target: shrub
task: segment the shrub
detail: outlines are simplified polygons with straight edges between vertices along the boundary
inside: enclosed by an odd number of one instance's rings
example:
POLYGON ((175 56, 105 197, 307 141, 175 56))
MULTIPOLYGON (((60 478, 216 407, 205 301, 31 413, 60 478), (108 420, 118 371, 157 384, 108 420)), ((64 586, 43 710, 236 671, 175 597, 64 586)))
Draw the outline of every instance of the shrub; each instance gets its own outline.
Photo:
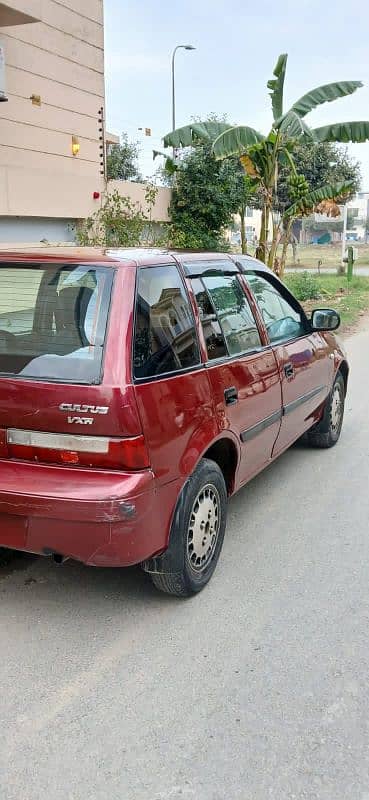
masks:
POLYGON ((136 246, 143 244, 152 246, 163 243, 167 238, 166 228, 157 232, 157 226, 152 219, 152 213, 158 191, 157 187, 147 183, 145 190, 146 213, 139 204, 132 201, 129 197, 121 196, 117 190, 105 194, 100 208, 92 215, 78 225, 76 231, 76 240, 78 244, 83 246, 122 247, 136 246))
POLYGON ((292 274, 285 277, 285 283, 298 300, 303 302, 304 301, 312 299, 319 299, 320 295, 320 288, 316 277, 305 271, 301 274, 292 274))

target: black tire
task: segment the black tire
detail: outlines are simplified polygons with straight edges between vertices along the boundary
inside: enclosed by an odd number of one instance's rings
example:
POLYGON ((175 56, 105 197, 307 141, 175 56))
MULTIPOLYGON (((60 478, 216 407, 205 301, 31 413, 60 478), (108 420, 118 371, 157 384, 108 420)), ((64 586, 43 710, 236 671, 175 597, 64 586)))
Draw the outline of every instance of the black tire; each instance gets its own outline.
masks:
POLYGON ((345 398, 345 386, 342 374, 337 373, 331 392, 327 401, 321 421, 306 433, 306 437, 308 444, 313 447, 320 448, 329 448, 335 445, 340 437, 343 422, 345 398))
POLYGON ((222 548, 226 525, 227 503, 227 492, 224 478, 219 466, 214 462, 204 457, 186 483, 180 495, 172 525, 168 550, 161 556, 143 564, 145 570, 149 572, 155 587, 164 592, 181 597, 189 597, 201 591, 207 584, 214 572, 222 548))

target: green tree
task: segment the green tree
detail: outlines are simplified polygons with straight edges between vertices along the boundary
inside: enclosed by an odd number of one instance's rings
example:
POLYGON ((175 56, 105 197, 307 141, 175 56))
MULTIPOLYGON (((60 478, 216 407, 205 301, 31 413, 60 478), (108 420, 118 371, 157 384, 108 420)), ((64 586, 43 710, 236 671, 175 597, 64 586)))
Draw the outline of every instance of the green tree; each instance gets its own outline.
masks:
POLYGON ((190 149, 183 159, 176 164, 175 178, 170 209, 172 242, 173 246, 194 249, 220 250, 228 246, 224 238, 224 229, 232 223, 233 217, 250 196, 246 185, 245 176, 241 169, 237 159, 230 159, 223 162, 217 161, 211 151, 211 144, 205 144, 190 149))
MULTIPOLYGON (((360 164, 349 157, 347 149, 329 142, 305 143, 299 142, 294 147, 293 156, 296 172, 304 176, 311 190, 315 190, 325 185, 349 181, 352 185, 350 196, 360 190, 361 178, 360 164)), ((291 171, 289 165, 280 168, 277 189, 274 200, 274 209, 283 213, 290 203, 289 188, 288 182, 291 171)))
POLYGON ((239 161, 234 160, 235 184, 235 198, 237 205, 237 212, 240 218, 241 250, 243 254, 247 254, 246 223, 246 215, 248 207, 257 207, 258 201, 255 192, 255 184, 253 180, 250 176, 246 175, 239 161))
POLYGON ((139 151, 139 146, 138 142, 129 142, 127 133, 122 133, 120 144, 114 144, 110 145, 107 157, 107 176, 109 180, 129 180, 138 182, 142 180, 138 165, 139 151))
MULTIPOLYGON (((264 135, 249 126, 226 127, 228 123, 193 123, 168 134, 164 139, 165 146, 186 147, 199 140, 212 142, 212 151, 217 159, 240 156, 247 174, 258 182, 262 205, 261 231, 257 255, 273 267, 280 234, 282 219, 276 219, 274 212, 276 196, 278 192, 279 175, 281 168, 286 167, 298 176, 293 154, 297 143, 344 142, 363 142, 369 139, 369 122, 347 122, 332 124, 316 128, 309 128, 305 121, 306 115, 319 105, 350 95, 363 85, 360 81, 345 81, 323 85, 310 91, 297 100, 288 111, 284 112, 283 101, 284 85, 287 61, 287 54, 282 54, 277 61, 272 78, 267 85, 270 92, 273 116, 272 126, 268 134, 264 135), (271 220, 273 229, 272 243, 268 249, 268 234, 271 220)), ((338 185, 344 197, 352 191, 352 184, 348 181, 336 185, 325 184, 325 197, 329 188, 332 199, 339 200, 338 185)))

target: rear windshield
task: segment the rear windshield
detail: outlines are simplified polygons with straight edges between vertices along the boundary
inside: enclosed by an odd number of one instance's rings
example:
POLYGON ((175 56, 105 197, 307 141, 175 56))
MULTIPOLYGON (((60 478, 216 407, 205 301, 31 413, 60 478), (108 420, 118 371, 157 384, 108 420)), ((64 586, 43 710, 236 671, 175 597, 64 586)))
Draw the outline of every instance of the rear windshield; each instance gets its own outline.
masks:
POLYGON ((0 375, 75 383, 97 383, 101 382, 103 353, 112 281, 112 270, 93 265, 71 265, 39 264, 27 265, 2 263, 0 267, 0 375))

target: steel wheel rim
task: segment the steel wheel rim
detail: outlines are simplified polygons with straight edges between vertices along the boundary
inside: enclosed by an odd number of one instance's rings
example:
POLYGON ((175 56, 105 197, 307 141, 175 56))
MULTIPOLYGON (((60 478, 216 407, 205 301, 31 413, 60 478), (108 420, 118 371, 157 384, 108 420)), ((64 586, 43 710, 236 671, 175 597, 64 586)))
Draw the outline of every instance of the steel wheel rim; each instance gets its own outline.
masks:
POLYGON ((212 484, 206 484, 199 492, 193 504, 189 521, 187 537, 187 556, 191 569, 195 572, 200 573, 207 567, 213 557, 216 546, 218 540, 221 514, 220 503, 220 498, 217 490, 212 484))
POLYGON ((331 419, 331 429, 335 434, 339 429, 341 424, 342 418, 343 405, 341 393, 339 386, 335 386, 333 393, 331 404, 331 411, 330 415, 331 419))

